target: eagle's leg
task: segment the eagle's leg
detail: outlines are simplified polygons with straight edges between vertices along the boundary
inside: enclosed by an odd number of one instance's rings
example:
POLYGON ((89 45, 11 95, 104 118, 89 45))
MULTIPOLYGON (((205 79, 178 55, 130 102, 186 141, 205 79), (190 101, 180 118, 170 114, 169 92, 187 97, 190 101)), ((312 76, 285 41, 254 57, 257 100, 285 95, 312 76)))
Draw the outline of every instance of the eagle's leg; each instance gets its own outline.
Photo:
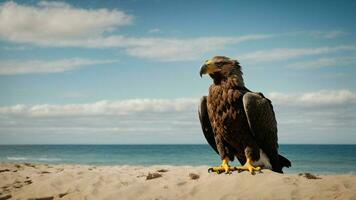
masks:
POLYGON ((212 167, 208 169, 209 174, 211 172, 215 172, 219 174, 225 172, 225 173, 229 173, 229 172, 237 170, 234 168, 236 167, 230 167, 228 163, 229 162, 229 158, 227 157, 225 157, 222 161, 221 165, 216 167, 212 167))
POLYGON ((239 171, 237 172, 244 171, 249 171, 252 175, 256 172, 254 171, 261 171, 261 167, 257 166, 254 166, 253 160, 259 160, 260 156, 259 152, 259 148, 256 147, 252 148, 248 146, 248 147, 245 148, 246 163, 242 166, 238 167, 235 167, 235 170, 239 171))

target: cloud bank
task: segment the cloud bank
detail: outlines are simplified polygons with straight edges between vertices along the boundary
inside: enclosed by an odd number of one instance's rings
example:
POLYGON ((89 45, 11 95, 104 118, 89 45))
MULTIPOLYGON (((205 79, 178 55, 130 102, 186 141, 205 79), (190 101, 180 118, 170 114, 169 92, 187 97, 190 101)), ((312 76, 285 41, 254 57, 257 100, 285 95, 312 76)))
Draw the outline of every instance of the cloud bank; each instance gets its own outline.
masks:
MULTIPOLYGON (((54 105, 47 104, 33 105, 17 105, 5 107, 0 107, 0 138, 5 136, 19 138, 21 134, 25 134, 50 137, 56 135, 56 137, 76 137, 83 136, 93 138, 109 137, 112 143, 119 143, 134 136, 139 136, 143 143, 161 141, 160 138, 165 137, 168 143, 205 143, 204 139, 201 133, 197 112, 200 98, 183 98, 179 99, 137 99, 114 101, 101 101, 85 104, 76 104, 54 105)), ((348 90, 337 90, 333 91, 321 91, 297 94, 270 93, 265 95, 272 100, 279 125, 279 134, 281 143, 296 143, 300 142, 309 143, 336 143, 343 140, 340 135, 345 135, 356 140, 356 137, 352 137, 356 110, 356 93, 348 90)))
POLYGON ((356 93, 349 90, 323 90, 316 92, 311 92, 300 94, 285 94, 276 92, 270 93, 267 95, 270 99, 274 100, 274 104, 281 105, 287 105, 291 106, 295 105, 304 107, 319 106, 332 106, 352 104, 356 103, 356 93))
POLYGON ((47 117, 70 116, 99 116, 106 115, 104 116, 116 115, 120 116, 127 115, 132 115, 145 112, 153 113, 176 112, 182 112, 193 108, 198 105, 198 100, 189 98, 184 98, 180 99, 175 99, 171 100, 163 99, 135 99, 116 101, 109 101, 105 100, 87 104, 77 104, 57 105, 43 104, 30 106, 28 105, 17 105, 9 107, 0 107, 0 114, 33 117, 47 117))
MULTIPOLYGON (((22 104, 6 107, 0 107, 0 115, 11 115, 25 117, 48 117, 79 116, 108 116, 115 115, 119 116, 130 115, 134 115, 138 113, 161 113, 182 112, 191 110, 195 110, 198 106, 199 98, 183 98, 179 99, 133 99, 117 101, 110 101, 106 100, 85 104, 77 104, 55 105, 48 104, 30 105, 20 105, 22 104)), ((279 106, 292 106, 305 107, 307 108, 315 106, 319 107, 324 106, 328 106, 351 105, 356 104, 356 93, 349 90, 322 90, 322 91, 302 93, 303 94, 288 94, 273 92, 265 95, 272 100, 274 105, 279 106)))

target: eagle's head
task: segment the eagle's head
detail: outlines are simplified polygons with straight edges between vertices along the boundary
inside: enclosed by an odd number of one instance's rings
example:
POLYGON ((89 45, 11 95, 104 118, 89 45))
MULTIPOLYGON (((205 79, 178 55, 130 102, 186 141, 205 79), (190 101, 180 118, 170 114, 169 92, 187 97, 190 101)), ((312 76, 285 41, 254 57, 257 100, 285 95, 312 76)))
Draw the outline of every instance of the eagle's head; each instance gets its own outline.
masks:
POLYGON ((239 85, 243 86, 243 81, 241 67, 238 61, 229 58, 224 56, 216 56, 211 59, 206 61, 200 70, 200 76, 204 75, 205 74, 209 74, 210 76, 214 81, 214 83, 220 83, 220 82, 229 78, 235 78, 239 85))

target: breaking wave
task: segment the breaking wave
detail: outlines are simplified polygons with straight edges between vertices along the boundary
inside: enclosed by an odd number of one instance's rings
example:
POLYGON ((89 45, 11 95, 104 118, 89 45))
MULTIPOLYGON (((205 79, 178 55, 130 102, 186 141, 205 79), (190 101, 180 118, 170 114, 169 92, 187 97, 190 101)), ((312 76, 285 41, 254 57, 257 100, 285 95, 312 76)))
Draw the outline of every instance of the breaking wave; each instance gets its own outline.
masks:
POLYGON ((7 160, 16 161, 59 161, 63 160, 59 158, 51 158, 41 157, 37 158, 29 157, 7 157, 7 160))
POLYGON ((7 157, 7 160, 11 160, 18 161, 22 160, 26 160, 29 158, 23 157, 7 157))

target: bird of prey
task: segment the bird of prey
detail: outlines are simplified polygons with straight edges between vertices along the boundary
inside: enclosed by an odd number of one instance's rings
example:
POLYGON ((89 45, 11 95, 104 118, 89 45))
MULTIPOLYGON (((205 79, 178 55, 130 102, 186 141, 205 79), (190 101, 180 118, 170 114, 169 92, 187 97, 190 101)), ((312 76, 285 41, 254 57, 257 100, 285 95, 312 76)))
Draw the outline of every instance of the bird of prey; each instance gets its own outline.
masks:
POLYGON ((220 155, 222 162, 220 166, 209 168, 209 172, 228 173, 235 170, 240 171, 248 171, 253 174, 263 168, 270 169, 276 172, 283 173, 282 168, 291 166, 291 162, 286 158, 278 154, 277 122, 271 101, 265 97, 262 93, 257 92, 253 92, 246 88, 244 82, 242 75, 241 67, 238 61, 224 56, 216 56, 211 59, 206 61, 200 70, 200 76, 208 73, 213 80, 212 84, 209 88, 209 95, 202 97, 199 109, 199 117, 204 135, 211 147, 220 155), (235 156, 243 166, 235 167, 230 167, 229 161, 233 161, 235 156))

